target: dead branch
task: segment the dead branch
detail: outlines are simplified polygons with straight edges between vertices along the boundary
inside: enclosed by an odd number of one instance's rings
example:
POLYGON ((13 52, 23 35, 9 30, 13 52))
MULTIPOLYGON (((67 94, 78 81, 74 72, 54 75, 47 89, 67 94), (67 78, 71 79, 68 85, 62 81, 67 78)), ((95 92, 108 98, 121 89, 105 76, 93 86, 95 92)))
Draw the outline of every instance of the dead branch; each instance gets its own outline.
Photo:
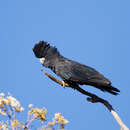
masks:
MULTIPOLYGON (((75 88, 74 86, 74 90, 75 89, 81 93, 90 97, 87 98, 87 102, 88 101, 92 103, 101 103, 110 111, 112 115, 116 120, 119 125, 120 125, 121 129, 122 130, 129 130, 129 129, 122 121, 119 116, 115 111, 112 106, 108 101, 101 98, 96 95, 86 91, 83 89, 77 86, 75 88)), ((63 82, 57 79, 48 73, 42 70, 41 70, 45 75, 55 82, 63 86, 63 82)), ((69 84, 65 83, 64 85, 67 87, 69 87, 73 88, 71 85, 70 87, 69 84)))

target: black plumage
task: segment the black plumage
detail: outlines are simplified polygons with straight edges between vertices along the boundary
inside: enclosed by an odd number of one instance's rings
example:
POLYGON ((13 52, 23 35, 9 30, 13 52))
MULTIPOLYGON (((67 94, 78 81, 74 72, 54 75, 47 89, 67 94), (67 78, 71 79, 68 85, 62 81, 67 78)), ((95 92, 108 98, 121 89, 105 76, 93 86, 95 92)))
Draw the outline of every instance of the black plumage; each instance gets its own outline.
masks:
POLYGON ((67 83, 74 88, 74 86, 81 85, 88 85, 93 86, 103 91, 109 92, 110 93, 114 95, 117 95, 120 91, 116 88, 112 86, 110 81, 97 71, 94 69, 90 67, 79 63, 68 59, 62 56, 58 51, 56 47, 50 46, 51 45, 44 41, 40 41, 40 42, 34 45, 33 51, 34 53, 37 58, 45 58, 43 65, 44 66, 51 69, 52 71, 62 78, 63 81, 67 83))

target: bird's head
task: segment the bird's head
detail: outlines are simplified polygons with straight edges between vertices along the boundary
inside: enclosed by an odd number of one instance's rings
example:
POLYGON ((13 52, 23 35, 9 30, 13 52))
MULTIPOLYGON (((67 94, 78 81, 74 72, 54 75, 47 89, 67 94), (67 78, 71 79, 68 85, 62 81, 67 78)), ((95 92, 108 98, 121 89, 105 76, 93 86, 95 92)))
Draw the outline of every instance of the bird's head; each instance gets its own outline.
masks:
POLYGON ((36 43, 33 49, 33 51, 36 57, 39 58, 40 58, 40 62, 44 65, 45 65, 45 60, 46 62, 46 64, 51 60, 55 58, 55 57, 59 55, 59 53, 56 47, 50 46, 50 44, 49 44, 45 41, 41 41, 38 43, 36 43))

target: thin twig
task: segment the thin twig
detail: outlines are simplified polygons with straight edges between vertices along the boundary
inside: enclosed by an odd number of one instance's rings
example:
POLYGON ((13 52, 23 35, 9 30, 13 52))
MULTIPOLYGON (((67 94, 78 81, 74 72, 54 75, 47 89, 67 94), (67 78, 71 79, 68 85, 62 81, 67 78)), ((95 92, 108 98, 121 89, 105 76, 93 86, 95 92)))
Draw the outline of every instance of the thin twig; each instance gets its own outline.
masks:
MULTIPOLYGON (((129 129, 122 121, 119 116, 115 111, 112 106, 108 101, 101 98, 96 95, 86 91, 83 89, 77 86, 74 87, 70 86, 68 86, 70 85, 66 83, 64 84, 66 87, 70 87, 75 89, 81 93, 90 97, 87 98, 87 102, 88 101, 92 103, 98 103, 98 102, 103 104, 111 113, 112 115, 116 120, 119 125, 120 125, 121 129, 122 130, 129 130, 129 129)), ((57 79, 48 73, 43 70, 41 70, 45 75, 55 82, 61 85, 63 85, 63 82, 57 79)))
POLYGON ((24 130, 28 130, 30 125, 36 118, 37 117, 32 116, 30 120, 29 118, 25 124, 24 130))

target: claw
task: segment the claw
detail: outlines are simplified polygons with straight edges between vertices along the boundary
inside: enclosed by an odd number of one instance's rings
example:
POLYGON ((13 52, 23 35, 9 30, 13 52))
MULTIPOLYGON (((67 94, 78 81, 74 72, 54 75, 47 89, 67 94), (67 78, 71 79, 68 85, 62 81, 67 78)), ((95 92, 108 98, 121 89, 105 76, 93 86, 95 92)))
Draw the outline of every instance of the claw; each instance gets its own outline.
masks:
POLYGON ((62 81, 62 87, 65 88, 65 83, 62 79, 61 83, 62 81))

